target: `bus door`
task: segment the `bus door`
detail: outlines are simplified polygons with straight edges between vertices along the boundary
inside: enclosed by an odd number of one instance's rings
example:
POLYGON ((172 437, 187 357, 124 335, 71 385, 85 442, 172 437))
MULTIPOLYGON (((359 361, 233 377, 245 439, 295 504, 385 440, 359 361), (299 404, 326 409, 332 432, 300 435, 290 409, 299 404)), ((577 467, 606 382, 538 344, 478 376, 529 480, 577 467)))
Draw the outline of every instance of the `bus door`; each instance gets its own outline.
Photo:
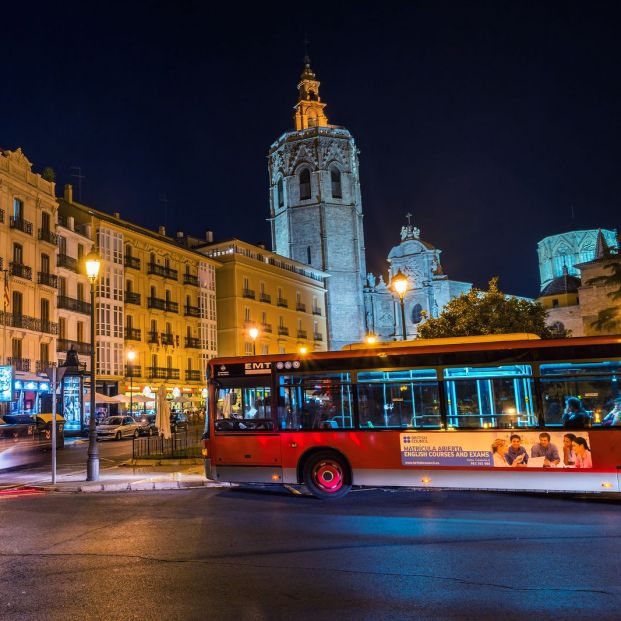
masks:
POLYGON ((279 435, 272 410, 270 381, 270 377, 228 381, 216 387, 215 396, 215 414, 214 429, 216 436, 214 462, 215 467, 229 465, 268 466, 281 466, 281 456, 279 435))

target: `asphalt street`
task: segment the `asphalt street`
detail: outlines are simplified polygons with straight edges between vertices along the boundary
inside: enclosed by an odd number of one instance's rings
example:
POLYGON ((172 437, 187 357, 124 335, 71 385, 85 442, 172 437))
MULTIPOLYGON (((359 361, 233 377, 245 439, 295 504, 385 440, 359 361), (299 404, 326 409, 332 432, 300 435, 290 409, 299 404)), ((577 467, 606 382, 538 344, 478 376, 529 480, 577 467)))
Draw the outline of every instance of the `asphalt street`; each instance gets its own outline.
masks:
POLYGON ((326 502, 292 495, 282 489, 234 488, 115 494, 41 494, 0 498, 3 519, 0 540, 0 617, 8 619, 204 619, 245 620, 362 619, 559 620, 576 619, 619 620, 621 607, 621 523, 619 502, 490 493, 393 490, 356 490, 341 501, 326 502))
MULTIPOLYGON (((47 451, 41 454, 42 461, 36 465, 17 469, 0 470, 0 488, 4 485, 9 485, 17 481, 21 483, 48 483, 51 479, 51 452, 47 451)), ((57 451, 57 475, 67 474, 84 469, 87 460, 88 438, 67 438, 63 449, 57 451)), ((130 459, 132 455, 132 439, 124 439, 119 441, 109 440, 98 442, 100 457, 100 469, 110 468, 130 459)))

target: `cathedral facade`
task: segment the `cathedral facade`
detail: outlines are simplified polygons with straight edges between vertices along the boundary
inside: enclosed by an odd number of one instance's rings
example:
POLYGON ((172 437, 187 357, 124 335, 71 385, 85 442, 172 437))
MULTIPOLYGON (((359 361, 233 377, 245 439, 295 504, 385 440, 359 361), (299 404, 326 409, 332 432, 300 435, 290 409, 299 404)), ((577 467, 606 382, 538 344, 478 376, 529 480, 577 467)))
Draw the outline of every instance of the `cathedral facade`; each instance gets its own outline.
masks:
POLYGON ((401 242, 389 252, 387 259, 389 267, 387 280, 381 275, 368 274, 364 291, 365 311, 365 325, 367 333, 373 334, 381 341, 400 340, 404 332, 401 319, 400 300, 390 286, 393 277, 399 272, 407 277, 408 288, 404 296, 405 316, 405 333, 408 339, 416 338, 418 331, 418 325, 428 317, 437 317, 450 300, 472 289, 471 283, 450 280, 443 272, 440 261, 441 251, 420 238, 420 230, 409 222, 410 215, 408 214, 408 225, 401 228, 401 242))
POLYGON ((357 148, 353 138, 346 128, 329 125, 319 93, 320 84, 310 66, 310 61, 307 56, 298 86, 298 101, 294 108, 294 131, 285 132, 271 147, 268 155, 271 234, 273 251, 327 273, 326 315, 328 322, 328 349, 339 349, 344 345, 363 340, 365 327, 363 290, 365 275, 365 252, 357 148))

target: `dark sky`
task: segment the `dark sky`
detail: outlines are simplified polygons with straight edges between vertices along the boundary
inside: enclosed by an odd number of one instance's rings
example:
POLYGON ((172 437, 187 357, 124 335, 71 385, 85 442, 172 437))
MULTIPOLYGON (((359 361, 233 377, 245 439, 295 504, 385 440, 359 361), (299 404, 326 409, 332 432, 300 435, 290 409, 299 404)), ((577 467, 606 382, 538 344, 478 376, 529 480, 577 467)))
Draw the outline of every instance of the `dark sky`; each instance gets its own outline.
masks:
POLYGON ((330 123, 347 126, 359 145, 368 270, 381 271, 409 210, 424 239, 443 249, 443 266, 451 278, 484 285, 491 276, 499 274, 503 291, 533 296, 538 290, 536 242, 544 236, 571 229, 619 226, 621 115, 619 2, 514 2, 254 3, 247 9, 238 4, 178 0, 174 2, 29 3, 25 10, 3 8, 0 29, 3 38, 0 129, 0 146, 11 149, 21 146, 38 171, 49 165, 56 170, 59 187, 72 181, 71 166, 83 169, 82 201, 153 228, 160 224, 198 234, 211 227, 219 238, 235 237, 269 244, 266 150, 281 133, 290 130, 306 35, 330 123), (166 214, 160 197, 167 196, 166 214))

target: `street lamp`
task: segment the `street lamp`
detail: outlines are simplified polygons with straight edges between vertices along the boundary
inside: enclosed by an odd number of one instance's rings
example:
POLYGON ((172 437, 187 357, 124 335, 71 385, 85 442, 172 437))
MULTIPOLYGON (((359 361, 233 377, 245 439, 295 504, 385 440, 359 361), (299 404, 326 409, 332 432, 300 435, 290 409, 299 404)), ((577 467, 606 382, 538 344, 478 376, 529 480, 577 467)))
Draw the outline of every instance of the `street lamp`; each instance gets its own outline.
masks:
POLYGON ((250 327, 248 331, 249 336, 252 340, 253 348, 253 355, 256 355, 256 340, 259 334, 259 329, 256 327, 250 327))
POLYGON ((136 357, 136 352, 132 350, 127 351, 128 369, 128 374, 130 377, 130 413, 133 417, 133 363, 136 357))
POLYGON ((299 349, 299 353, 302 355, 304 355, 308 353, 308 348, 305 346, 300 346, 299 349))
POLYGON ((87 481, 97 481, 99 478, 99 449, 97 443, 97 435, 95 415, 96 401, 96 329, 95 286, 99 273, 101 265, 101 257, 93 249, 85 258, 86 274, 91 285, 91 368, 90 370, 91 380, 89 434, 89 440, 87 466, 87 481))
POLYGON ((370 333, 366 335, 365 340, 368 345, 372 345, 376 344, 377 340, 377 337, 373 334, 370 333))
POLYGON ((407 340, 406 329, 405 316, 404 297, 408 289, 408 285, 409 283, 407 277, 399 270, 393 277, 391 281, 391 287, 399 295, 401 309, 402 331, 402 339, 403 341, 407 340))

